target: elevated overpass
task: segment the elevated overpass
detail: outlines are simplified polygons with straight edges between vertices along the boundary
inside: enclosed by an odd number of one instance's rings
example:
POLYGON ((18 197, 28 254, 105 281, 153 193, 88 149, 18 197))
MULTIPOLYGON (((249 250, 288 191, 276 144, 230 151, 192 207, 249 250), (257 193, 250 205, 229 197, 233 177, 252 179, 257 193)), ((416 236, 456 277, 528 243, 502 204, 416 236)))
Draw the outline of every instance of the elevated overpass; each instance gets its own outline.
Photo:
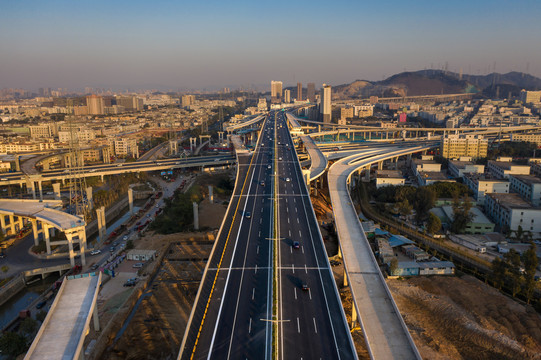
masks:
POLYGON ((99 332, 99 324, 97 306, 97 298, 100 287, 102 274, 99 272, 69 277, 64 280, 48 313, 30 347, 24 359, 29 360, 72 359, 83 359, 83 342, 89 330, 91 317, 94 317, 94 328, 99 332))
POLYGON ((431 145, 404 148, 397 146, 392 146, 375 149, 367 149, 338 161, 331 166, 328 173, 329 189, 345 272, 344 278, 350 287, 353 301, 353 321, 359 321, 362 329, 371 359, 421 359, 420 355, 402 318, 382 275, 367 238, 361 225, 348 190, 348 184, 352 181, 351 177, 354 172, 364 168, 369 169, 372 164, 397 157, 429 149, 431 145))
POLYGON ((254 125, 264 120, 266 116, 267 115, 259 115, 255 117, 256 118, 245 120, 247 121, 237 123, 235 124, 229 124, 224 130, 228 132, 232 132, 243 128, 246 127, 254 125))

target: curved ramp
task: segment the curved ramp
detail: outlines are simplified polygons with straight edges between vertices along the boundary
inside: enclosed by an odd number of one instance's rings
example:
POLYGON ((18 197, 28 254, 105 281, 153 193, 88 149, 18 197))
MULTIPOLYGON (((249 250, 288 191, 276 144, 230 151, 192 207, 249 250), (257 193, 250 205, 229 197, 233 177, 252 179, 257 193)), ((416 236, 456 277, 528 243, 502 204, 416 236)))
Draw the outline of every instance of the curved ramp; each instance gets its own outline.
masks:
POLYGON ((358 154, 347 157, 333 164, 330 168, 328 174, 329 189, 337 232, 347 278, 352 294, 355 310, 359 317, 359 321, 363 330, 368 350, 372 359, 421 359, 420 355, 394 301, 381 272, 357 215, 351 198, 348 191, 348 183, 352 174, 357 170, 377 162, 398 156, 420 151, 428 147, 417 146, 409 149, 394 147, 382 148, 375 150, 362 150, 358 154))
POLYGON ((24 360, 45 359, 80 359, 85 336, 88 332, 91 317, 93 313, 97 316, 96 302, 101 280, 101 271, 97 275, 87 274, 75 279, 65 279, 46 317, 26 355, 24 360))
POLYGON ((326 158, 318 147, 314 142, 310 136, 305 135, 300 137, 304 144, 308 152, 311 161, 310 172, 310 181, 314 180, 321 176, 325 171, 327 167, 328 163, 326 158))

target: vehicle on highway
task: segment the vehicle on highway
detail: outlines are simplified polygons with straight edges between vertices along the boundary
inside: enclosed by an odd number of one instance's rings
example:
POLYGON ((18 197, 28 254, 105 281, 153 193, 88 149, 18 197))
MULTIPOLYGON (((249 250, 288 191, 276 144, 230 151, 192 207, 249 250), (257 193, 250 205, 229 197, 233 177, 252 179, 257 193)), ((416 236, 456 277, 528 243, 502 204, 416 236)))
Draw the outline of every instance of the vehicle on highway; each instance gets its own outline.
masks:
POLYGON ((113 247, 115 246, 111 247, 109 251, 111 252, 111 253, 115 251, 115 247, 113 247))
POLYGON ((123 237, 124 242, 125 241, 128 240, 128 236, 126 235, 124 236, 123 237))
POLYGON ((292 180, 290 178, 286 178, 285 180, 286 182, 290 182, 292 180))
POLYGON ((6 178, 0 178, 0 180, 4 181, 8 181, 8 179, 6 178))
POLYGON ((299 249, 300 247, 300 243, 298 241, 294 241, 292 246, 294 247, 292 248, 299 249))
POLYGON ((271 165, 268 165, 267 168, 270 169, 271 169, 271 165))
POLYGON ((245 217, 248 219, 252 218, 251 217, 251 212, 245 212, 245 217))
POLYGON ((307 283, 303 283, 301 287, 303 291, 308 291, 309 289, 309 287, 307 283))
POLYGON ((90 269, 93 271, 97 269, 98 269, 99 265, 97 264, 93 264, 95 265, 92 265, 90 269))
POLYGON ((134 268, 142 268, 144 264, 142 263, 136 263, 131 266, 134 268))
POLYGON ((43 308, 46 304, 46 300, 40 302, 36 305, 36 309, 40 309, 43 308))
POLYGON ((121 164, 118 164, 117 167, 122 167, 123 166, 122 162, 121 164))
POLYGON ((282 157, 278 157, 280 158, 277 160, 282 161, 282 157))
POLYGON ((95 250, 91 251, 91 253, 89 254, 93 255, 97 255, 101 253, 101 250, 97 249, 99 250, 95 250))
POLYGON ((265 181, 261 181, 260 184, 261 186, 265 186, 265 181))

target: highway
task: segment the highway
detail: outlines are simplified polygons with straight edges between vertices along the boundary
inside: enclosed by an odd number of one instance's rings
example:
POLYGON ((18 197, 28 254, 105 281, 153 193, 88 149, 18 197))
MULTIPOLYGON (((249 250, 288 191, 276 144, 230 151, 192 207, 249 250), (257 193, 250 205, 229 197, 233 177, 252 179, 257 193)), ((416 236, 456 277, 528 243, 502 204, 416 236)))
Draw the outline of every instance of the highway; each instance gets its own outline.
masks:
POLYGON ((178 359, 355 359, 356 355, 319 230, 283 113, 270 113, 265 122, 253 156, 238 155, 239 167, 235 191, 205 271, 178 359), (294 240, 300 244, 294 249, 294 240))

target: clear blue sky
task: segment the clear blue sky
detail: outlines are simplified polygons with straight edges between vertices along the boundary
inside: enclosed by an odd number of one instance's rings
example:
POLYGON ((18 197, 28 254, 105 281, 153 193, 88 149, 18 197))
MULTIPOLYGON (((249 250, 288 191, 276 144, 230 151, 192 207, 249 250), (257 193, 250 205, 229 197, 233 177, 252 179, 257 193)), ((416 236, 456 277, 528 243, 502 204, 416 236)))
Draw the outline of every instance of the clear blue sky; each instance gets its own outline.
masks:
POLYGON ((19 87, 34 89, 41 87, 82 88, 86 86, 122 88, 205 88, 270 83, 271 79, 284 81, 286 85, 302 82, 328 83, 334 85, 350 82, 356 79, 378 80, 398 72, 443 67, 447 62, 449 70, 475 74, 491 73, 495 65, 496 72, 527 71, 541 78, 541 0, 464 0, 442 1, 438 0, 324 1, 222 1, 135 1, 50 1, 0 0, 0 88, 19 87))

